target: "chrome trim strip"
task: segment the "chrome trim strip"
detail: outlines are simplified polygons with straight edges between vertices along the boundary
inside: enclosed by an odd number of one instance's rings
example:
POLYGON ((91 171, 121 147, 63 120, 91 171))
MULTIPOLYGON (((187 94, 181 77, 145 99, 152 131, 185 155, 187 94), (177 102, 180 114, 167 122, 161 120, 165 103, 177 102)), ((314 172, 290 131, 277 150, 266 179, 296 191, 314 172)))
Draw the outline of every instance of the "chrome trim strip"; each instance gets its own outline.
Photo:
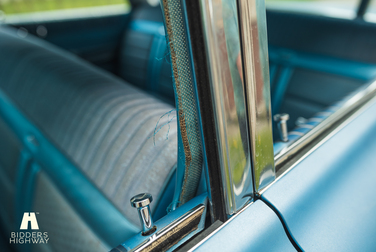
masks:
POLYGON ((202 0, 200 3, 203 23, 204 35, 208 60, 210 81, 215 117, 216 131, 218 142, 218 146, 220 158, 220 167, 227 214, 231 215, 235 213, 245 205, 253 195, 253 182, 249 149, 249 143, 246 108, 244 86, 242 79, 242 72, 240 41, 238 24, 236 0, 229 1, 215 0, 202 0))
POLYGON ((129 251, 172 251, 184 243, 196 234, 204 230, 206 217, 208 200, 207 197, 207 193, 197 196, 193 199, 170 213, 159 220, 155 222, 155 232, 147 234, 140 232, 120 245, 129 251))
POLYGON ((179 241, 188 235, 193 231, 197 230, 203 214, 205 209, 205 205, 200 204, 178 219, 172 222, 170 225, 163 228, 143 243, 134 249, 130 250, 130 252, 153 251, 166 251, 170 249, 179 241))
POLYGON ((269 71, 267 34, 265 2, 258 0, 238 0, 240 18, 243 55, 243 59, 245 82, 245 86, 247 98, 249 127, 251 147, 252 163, 254 178, 255 191, 258 191, 265 187, 275 179, 274 155, 273 146, 271 107, 269 71))
POLYGON ((318 125, 304 135, 296 141, 291 143, 275 155, 275 163, 277 168, 281 167, 286 162, 291 159, 299 153, 302 155, 301 151, 309 144, 316 139, 327 130, 335 124, 341 121, 347 115, 353 111, 358 107, 362 105, 371 99, 376 95, 376 81, 373 81, 363 89, 358 92, 342 104, 342 106, 335 111, 332 115, 325 119, 318 125))
POLYGON ((290 171, 303 160, 333 136, 350 123, 357 117, 376 102, 376 96, 369 98, 364 104, 363 104, 348 118, 335 128, 326 136, 320 141, 311 148, 302 156, 291 165, 285 169, 278 171, 277 175, 279 173, 280 173, 274 181, 258 193, 261 195, 270 187, 279 180, 286 174, 290 171))
POLYGON ((253 204, 253 202, 250 202, 252 203, 246 205, 245 207, 240 210, 229 219, 216 229, 203 239, 193 247, 192 248, 187 251, 190 252, 191 252, 195 250, 205 242, 213 236, 227 225, 233 220, 240 214, 253 204))

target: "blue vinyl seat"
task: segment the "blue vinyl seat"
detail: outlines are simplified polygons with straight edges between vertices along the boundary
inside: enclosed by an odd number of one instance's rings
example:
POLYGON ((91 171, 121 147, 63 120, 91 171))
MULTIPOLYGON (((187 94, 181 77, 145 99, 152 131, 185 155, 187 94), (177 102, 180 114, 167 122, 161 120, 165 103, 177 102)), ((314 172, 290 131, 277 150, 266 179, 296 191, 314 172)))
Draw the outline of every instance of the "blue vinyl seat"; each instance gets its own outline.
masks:
MULTIPOLYGON (((163 214, 172 197, 174 184, 173 172, 177 162, 177 128, 174 108, 104 71, 89 64, 75 56, 43 41, 29 35, 25 38, 19 37, 16 30, 0 25, 0 192, 0 220, 6 234, 19 231, 20 223, 23 212, 39 212, 38 221, 41 232, 48 232, 50 239, 48 245, 52 251, 106 251, 140 231, 139 220, 135 209, 131 208, 129 200, 132 196, 141 192, 152 192, 154 199, 152 210, 163 214)), ((42 247, 33 244, 30 251, 41 251, 42 247)))
POLYGON ((146 4, 142 4, 133 10, 130 22, 124 33, 121 44, 118 75, 127 81, 138 87, 143 89, 162 100, 170 104, 174 104, 174 95, 172 75, 170 59, 168 52, 168 48, 166 44, 165 32, 162 13, 160 7, 152 7, 146 4))

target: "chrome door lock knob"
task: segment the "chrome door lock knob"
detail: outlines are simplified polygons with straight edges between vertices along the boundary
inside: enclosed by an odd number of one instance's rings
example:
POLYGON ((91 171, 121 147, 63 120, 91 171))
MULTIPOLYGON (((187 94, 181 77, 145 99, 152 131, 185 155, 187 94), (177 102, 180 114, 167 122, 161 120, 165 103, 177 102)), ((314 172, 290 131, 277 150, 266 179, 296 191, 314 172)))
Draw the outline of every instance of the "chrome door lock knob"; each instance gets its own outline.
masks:
POLYGON ((279 132, 280 137, 283 142, 288 142, 288 133, 287 122, 289 119, 289 114, 284 113, 282 114, 278 114, 274 115, 274 120, 277 124, 279 132))
POLYGON ((156 227, 154 226, 151 214, 151 211, 149 206, 153 199, 151 194, 147 193, 141 193, 131 198, 130 202, 132 207, 136 208, 138 211, 139 216, 141 223, 143 231, 142 234, 144 235, 148 235, 152 233, 156 230, 156 227))

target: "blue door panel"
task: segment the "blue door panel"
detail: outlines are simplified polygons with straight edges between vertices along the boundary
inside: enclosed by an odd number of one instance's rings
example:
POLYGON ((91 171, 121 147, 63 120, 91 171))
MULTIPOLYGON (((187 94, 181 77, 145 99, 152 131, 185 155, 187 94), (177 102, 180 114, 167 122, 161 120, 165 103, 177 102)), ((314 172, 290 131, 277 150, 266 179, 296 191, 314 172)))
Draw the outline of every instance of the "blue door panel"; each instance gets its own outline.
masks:
POLYGON ((315 150, 301 162, 273 185, 261 196, 267 201, 278 210, 285 222, 292 236, 304 251, 376 251, 376 113, 376 103, 374 103, 332 137, 315 150))
POLYGON ((250 206, 232 220, 228 221, 223 227, 200 246, 198 247, 196 251, 203 251, 207 252, 212 251, 242 251, 255 251, 260 252, 265 251, 269 252, 276 251, 282 251, 287 252, 292 251, 296 251, 290 242, 277 215, 264 203, 260 200, 257 200, 250 206))

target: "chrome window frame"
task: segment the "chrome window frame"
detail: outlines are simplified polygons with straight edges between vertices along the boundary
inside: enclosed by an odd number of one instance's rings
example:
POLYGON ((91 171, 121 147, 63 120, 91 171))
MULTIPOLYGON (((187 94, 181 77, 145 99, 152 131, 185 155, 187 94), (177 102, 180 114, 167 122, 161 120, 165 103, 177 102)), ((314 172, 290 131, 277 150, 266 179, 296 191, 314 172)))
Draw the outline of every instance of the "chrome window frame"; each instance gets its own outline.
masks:
MULTIPOLYGON (((280 150, 275 154, 273 150, 272 125, 270 102, 269 68, 268 63, 265 6, 265 1, 249 0, 235 0, 238 5, 238 13, 240 33, 242 48, 242 60, 247 109, 250 151, 252 162, 253 183, 254 187, 253 193, 261 194, 278 178, 282 175, 302 157, 331 132, 352 113, 366 103, 376 91, 376 87, 373 83, 356 94, 345 102, 343 106, 307 133, 280 150)), ((217 105, 222 100, 216 91, 221 84, 221 77, 218 73, 222 62, 216 62, 215 53, 215 44, 211 40, 215 33, 211 31, 213 27, 208 16, 213 14, 213 9, 210 9, 210 3, 218 0, 202 0, 201 8, 206 39, 206 46, 212 85, 214 90, 212 94, 217 105)), ((222 115, 218 113, 224 113, 217 109, 217 134, 219 139, 219 149, 223 157, 227 147, 222 143, 227 140, 223 128, 218 127, 222 115)), ((226 184, 231 177, 226 174, 228 168, 222 162, 221 166, 223 187, 226 188, 226 184)), ((226 198, 226 205, 227 214, 231 215, 239 211, 245 204, 240 207, 233 208, 229 205, 230 199, 226 198)), ((223 196, 229 196, 226 191, 223 196)))
MULTIPOLYGON (((253 187, 236 194, 236 186, 232 172, 234 168, 230 163, 231 158, 229 144, 231 137, 228 130, 230 124, 227 119, 233 111, 230 111, 227 103, 228 93, 228 87, 235 89, 236 83, 226 83, 230 72, 228 63, 221 54, 227 55, 227 47, 219 48, 219 43, 226 43, 225 38, 224 20, 221 0, 201 0, 201 7, 202 23, 204 30, 204 37, 208 62, 211 88, 211 94, 214 100, 213 105, 215 113, 216 131, 220 156, 220 167, 222 178, 222 188, 225 199, 226 213, 231 216, 236 213, 255 198, 256 193, 274 181, 275 175, 270 95, 267 35, 265 2, 254 0, 233 0, 236 6, 239 33, 240 53, 242 64, 242 74, 243 96, 238 99, 244 99, 246 109, 247 125, 246 134, 248 138, 251 173, 246 166, 242 178, 253 182, 253 187), (247 196, 250 200, 241 201, 247 196)), ((238 122, 236 129, 241 128, 238 122)))
POLYGON ((278 169, 277 173, 279 177, 286 173, 292 167, 299 163, 305 155, 322 144, 323 139, 340 128, 347 119, 360 110, 371 100, 376 96, 376 80, 374 80, 367 84, 362 88, 349 96, 344 102, 340 108, 339 108, 332 114, 326 118, 320 123, 295 141, 290 143, 284 148, 279 151, 275 156, 275 164, 278 169))
MULTIPOLYGON (((213 100, 213 109, 215 112, 214 120, 216 125, 217 145, 219 156, 222 181, 222 187, 225 203, 225 207, 227 215, 232 215, 237 212, 253 199, 254 187, 249 152, 250 146, 247 129, 242 128, 239 117, 238 106, 242 106, 246 107, 246 95, 244 91, 244 82, 232 82, 231 67, 228 58, 229 53, 226 42, 222 0, 202 0, 200 3, 206 51, 209 68, 209 75, 211 91, 211 95, 213 100), (240 183, 235 177, 235 169, 233 159, 239 156, 244 150, 246 162, 242 167, 243 171, 240 183), (231 149, 231 143, 238 140, 236 135, 240 135, 239 149, 231 149), (230 105, 231 98, 234 98, 234 90, 237 89, 240 96, 237 104, 234 100, 230 105), (243 142, 245 141, 248 147, 244 149, 243 142), (234 113, 236 116, 236 120, 232 120, 234 113), (235 151, 238 155, 232 155, 235 151)), ((247 119, 243 122, 247 124, 247 119)), ((239 47, 240 45, 240 36, 239 39, 239 47)), ((237 0, 233 0, 235 4, 237 0)), ((245 118, 248 116, 244 114, 245 118)))
MULTIPOLYGON (((234 0, 233 4, 236 4, 236 14, 239 25, 240 54, 242 63, 242 81, 244 96, 238 98, 245 99, 248 137, 251 172, 247 173, 247 166, 243 174, 243 178, 252 177, 253 189, 245 193, 235 194, 236 188, 232 172, 233 168, 227 161, 231 159, 229 147, 229 133, 226 128, 230 124, 225 120, 231 113, 226 106, 227 91, 225 86, 230 84, 225 83, 227 75, 229 74, 228 63, 223 61, 220 54, 224 52, 227 56, 226 48, 219 49, 220 39, 224 40, 224 19, 221 7, 223 3, 221 0, 201 0, 201 14, 203 19, 204 35, 206 46, 212 95, 214 102, 213 106, 215 111, 216 131, 221 162, 222 186, 224 193, 227 214, 232 216, 254 199, 256 193, 274 181, 275 175, 270 95, 267 34, 265 1, 234 0), (238 199, 247 197, 251 198, 249 202, 244 201, 237 205, 238 199)), ((236 83, 229 83, 235 87, 236 83)))
POLYGON ((255 190, 256 193, 264 188, 274 181, 276 176, 275 172, 273 142, 270 87, 269 70, 268 48, 265 1, 253 0, 238 0, 241 31, 244 76, 247 98, 249 127, 251 147, 252 162, 255 190))

